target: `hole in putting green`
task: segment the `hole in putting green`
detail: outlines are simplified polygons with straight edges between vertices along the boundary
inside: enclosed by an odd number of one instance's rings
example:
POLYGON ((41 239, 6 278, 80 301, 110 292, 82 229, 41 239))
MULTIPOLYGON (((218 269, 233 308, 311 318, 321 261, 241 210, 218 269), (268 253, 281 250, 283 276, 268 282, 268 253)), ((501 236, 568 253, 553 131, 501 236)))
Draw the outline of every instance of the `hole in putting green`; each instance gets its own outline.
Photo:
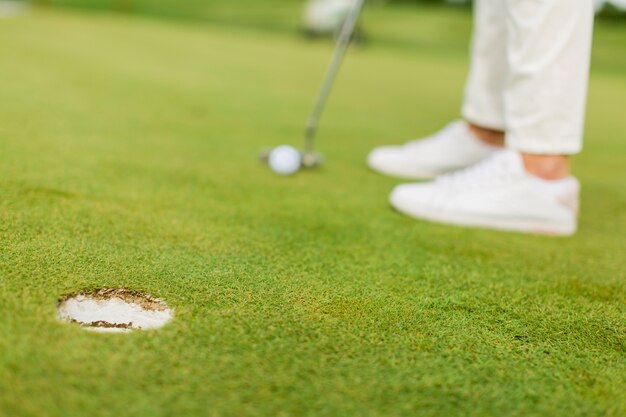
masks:
POLYGON ((138 329, 144 330, 160 328, 169 322, 173 316, 173 312, 165 302, 150 295, 126 289, 104 289, 84 291, 62 296, 58 302, 58 316, 60 320, 77 324, 89 330, 104 332, 126 332, 138 329))

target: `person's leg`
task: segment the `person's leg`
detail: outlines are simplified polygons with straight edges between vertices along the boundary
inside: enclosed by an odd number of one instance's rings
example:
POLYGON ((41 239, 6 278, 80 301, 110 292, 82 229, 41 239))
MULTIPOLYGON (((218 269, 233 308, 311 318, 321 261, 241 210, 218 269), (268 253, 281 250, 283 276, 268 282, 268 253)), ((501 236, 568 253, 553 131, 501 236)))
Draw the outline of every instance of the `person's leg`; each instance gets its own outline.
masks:
POLYGON ((508 43, 507 59, 509 75, 504 96, 507 146, 521 152, 526 169, 532 174, 545 179, 566 178, 569 174, 569 162, 566 155, 578 153, 582 148, 582 141, 589 69, 593 20, 593 2, 589 0, 579 0, 573 4, 571 0, 506 0, 508 43))
POLYGON ((503 145, 503 133, 506 127, 505 119, 504 94, 508 79, 508 64, 506 52, 507 42, 507 29, 505 7, 505 0, 475 0, 474 5, 474 30, 471 47, 471 65, 466 83, 464 101, 462 107, 462 116, 470 124, 472 131, 482 139, 496 145, 503 145))
MULTIPOLYGON (((570 0, 506 0, 507 42, 507 80, 504 91, 504 126, 506 134, 507 149, 466 170, 439 178, 432 183, 400 185, 391 193, 390 202, 398 210, 413 217, 466 226, 479 226, 498 229, 568 235, 576 231, 579 186, 578 181, 570 176, 567 156, 581 150, 593 19, 592 0, 578 0, 574 6, 570 0)), ((481 119, 479 123, 496 127, 491 120, 481 119)))
POLYGON ((466 92, 462 112, 465 121, 457 121, 433 135, 401 145, 378 147, 369 154, 367 163, 372 169, 382 174, 411 179, 427 179, 472 165, 488 157, 498 148, 504 146, 504 110, 503 93, 507 80, 505 0, 476 0, 474 14, 474 28, 471 67, 466 85, 466 92))

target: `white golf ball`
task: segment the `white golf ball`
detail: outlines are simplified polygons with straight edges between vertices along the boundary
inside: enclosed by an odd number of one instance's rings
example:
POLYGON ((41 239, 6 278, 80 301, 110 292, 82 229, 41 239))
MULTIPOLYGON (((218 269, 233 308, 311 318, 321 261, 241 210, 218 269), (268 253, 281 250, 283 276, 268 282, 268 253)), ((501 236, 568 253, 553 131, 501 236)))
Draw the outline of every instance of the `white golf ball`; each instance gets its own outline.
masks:
POLYGON ((298 171, 301 165, 301 153, 295 148, 288 145, 283 145, 273 149, 269 155, 269 166, 276 174, 283 175, 291 175, 298 171))

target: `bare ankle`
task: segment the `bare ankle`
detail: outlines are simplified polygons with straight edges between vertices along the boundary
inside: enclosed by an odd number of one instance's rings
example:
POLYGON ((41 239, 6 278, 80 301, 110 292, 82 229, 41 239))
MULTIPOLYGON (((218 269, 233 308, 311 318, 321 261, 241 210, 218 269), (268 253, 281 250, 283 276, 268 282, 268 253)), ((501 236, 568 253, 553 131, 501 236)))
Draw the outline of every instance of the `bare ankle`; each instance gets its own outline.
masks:
POLYGON ((546 180, 557 180, 565 178, 570 175, 570 168, 569 157, 566 155, 542 155, 522 153, 522 157, 526 171, 530 174, 546 180))
POLYGON ((485 144, 496 147, 504 147, 505 141, 505 133, 502 131, 487 128, 476 125, 470 122, 467 122, 470 130, 479 140, 485 144))

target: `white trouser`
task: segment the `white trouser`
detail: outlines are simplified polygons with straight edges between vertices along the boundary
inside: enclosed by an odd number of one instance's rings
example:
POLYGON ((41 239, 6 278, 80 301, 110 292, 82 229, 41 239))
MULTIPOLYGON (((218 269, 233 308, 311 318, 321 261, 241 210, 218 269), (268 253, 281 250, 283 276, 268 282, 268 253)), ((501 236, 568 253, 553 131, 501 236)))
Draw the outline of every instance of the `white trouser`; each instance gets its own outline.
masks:
POLYGON ((462 112, 465 119, 482 127, 506 131, 507 147, 533 154, 572 154, 581 151, 584 124, 594 12, 593 0, 475 0, 475 23, 470 74, 468 78, 462 112))

